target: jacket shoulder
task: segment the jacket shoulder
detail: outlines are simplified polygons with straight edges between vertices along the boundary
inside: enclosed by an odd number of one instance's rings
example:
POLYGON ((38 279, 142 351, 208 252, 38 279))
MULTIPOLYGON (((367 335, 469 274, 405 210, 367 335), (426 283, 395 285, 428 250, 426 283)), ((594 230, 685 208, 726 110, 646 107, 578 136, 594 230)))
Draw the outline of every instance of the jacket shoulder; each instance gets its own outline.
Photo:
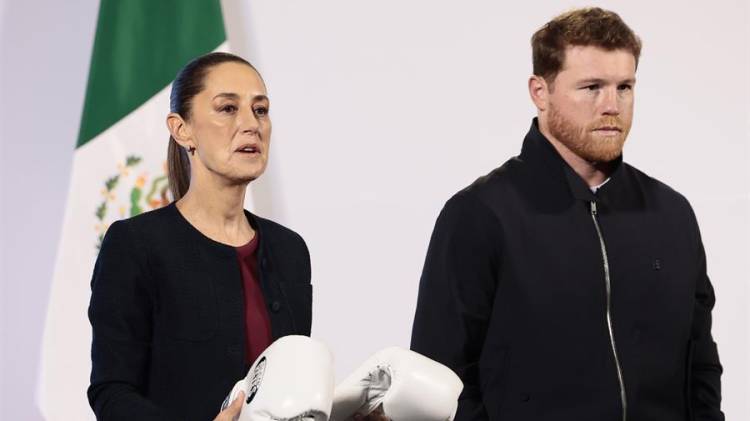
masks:
POLYGON ((502 191, 511 187, 513 174, 519 170, 523 163, 517 156, 507 161, 501 166, 478 178, 469 185, 457 193, 457 195, 463 195, 474 196, 483 201, 489 197, 497 195, 498 191, 502 191))
POLYGON ((455 221, 470 219, 492 225, 497 224, 497 219, 502 212, 497 202, 511 200, 515 196, 512 175, 522 163, 516 158, 512 158, 501 166, 478 178, 469 185, 460 190, 447 200, 441 212, 440 219, 455 221))
POLYGON ((625 169, 629 176, 635 180, 649 200, 662 205, 667 205, 671 207, 677 207, 681 210, 686 211, 692 211, 689 202, 686 197, 665 183, 649 175, 630 164, 624 163, 625 169))

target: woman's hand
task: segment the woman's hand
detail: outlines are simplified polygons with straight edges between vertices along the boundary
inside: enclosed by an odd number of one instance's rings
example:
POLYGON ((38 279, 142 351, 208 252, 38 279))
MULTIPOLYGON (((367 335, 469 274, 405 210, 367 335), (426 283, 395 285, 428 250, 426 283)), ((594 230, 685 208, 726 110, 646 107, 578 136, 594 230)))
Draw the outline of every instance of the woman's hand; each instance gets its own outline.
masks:
POLYGON ((240 391, 239 395, 234 400, 229 407, 219 413, 213 421, 233 421, 237 420, 240 414, 245 397, 244 392, 240 391))

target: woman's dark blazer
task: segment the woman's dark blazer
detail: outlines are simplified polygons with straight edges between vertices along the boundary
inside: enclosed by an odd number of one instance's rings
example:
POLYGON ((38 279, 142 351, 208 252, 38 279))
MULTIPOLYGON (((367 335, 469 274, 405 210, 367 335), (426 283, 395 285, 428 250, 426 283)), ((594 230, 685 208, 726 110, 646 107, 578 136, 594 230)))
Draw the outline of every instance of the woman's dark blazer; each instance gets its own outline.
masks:
MULTIPOLYGON (((226 395, 237 381, 245 376, 249 366, 245 361, 245 335, 243 285, 235 248, 209 239, 192 226, 172 204, 163 208, 113 223, 105 235, 93 273, 89 318, 93 328, 91 385, 88 389, 88 398, 98 420, 213 420, 226 395)), ((276 223, 253 215, 246 211, 247 218, 259 236, 259 276, 270 319, 274 339, 291 334, 309 335, 311 327, 312 295, 309 253, 305 243, 298 234, 276 223)))

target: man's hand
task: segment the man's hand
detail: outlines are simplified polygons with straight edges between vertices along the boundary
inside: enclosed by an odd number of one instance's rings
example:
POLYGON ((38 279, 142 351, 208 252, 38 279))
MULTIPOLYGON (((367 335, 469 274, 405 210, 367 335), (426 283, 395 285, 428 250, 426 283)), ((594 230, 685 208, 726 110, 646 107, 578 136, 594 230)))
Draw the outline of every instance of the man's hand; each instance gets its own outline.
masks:
POLYGON ((364 416, 358 413, 353 416, 354 421, 390 421, 390 419, 386 417, 383 413, 382 406, 379 406, 378 408, 369 414, 364 416))
POLYGON ((237 420, 240 414, 245 396, 244 392, 241 391, 229 407, 219 413, 213 421, 233 421, 237 420))
POLYGON ((363 421, 402 420, 452 420, 456 411, 458 398, 463 387, 461 380, 453 370, 416 352, 396 347, 389 347, 374 354, 355 370, 343 381, 336 386, 334 396, 330 421, 344 421, 352 419, 357 412, 368 413, 377 406, 384 405, 380 411, 358 418, 363 421))
POLYGON ((359 415, 361 414, 356 414, 353 419, 356 421, 390 421, 390 419, 389 419, 382 414, 371 413, 371 414, 365 416, 359 415))

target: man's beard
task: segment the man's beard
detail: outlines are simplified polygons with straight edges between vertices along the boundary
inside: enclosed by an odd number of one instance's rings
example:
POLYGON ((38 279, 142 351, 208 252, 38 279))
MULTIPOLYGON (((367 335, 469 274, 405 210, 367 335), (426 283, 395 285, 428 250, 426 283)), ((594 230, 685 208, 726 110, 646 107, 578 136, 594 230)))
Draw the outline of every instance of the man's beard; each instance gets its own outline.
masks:
POLYGON ((564 117, 551 103, 549 109, 549 129, 552 136, 581 158, 591 163, 603 163, 610 162, 621 156, 623 147, 631 126, 622 121, 619 117, 613 116, 604 117, 589 125, 579 126, 564 117), (593 130, 604 126, 620 128, 620 132, 613 136, 606 136, 598 135, 593 130))

